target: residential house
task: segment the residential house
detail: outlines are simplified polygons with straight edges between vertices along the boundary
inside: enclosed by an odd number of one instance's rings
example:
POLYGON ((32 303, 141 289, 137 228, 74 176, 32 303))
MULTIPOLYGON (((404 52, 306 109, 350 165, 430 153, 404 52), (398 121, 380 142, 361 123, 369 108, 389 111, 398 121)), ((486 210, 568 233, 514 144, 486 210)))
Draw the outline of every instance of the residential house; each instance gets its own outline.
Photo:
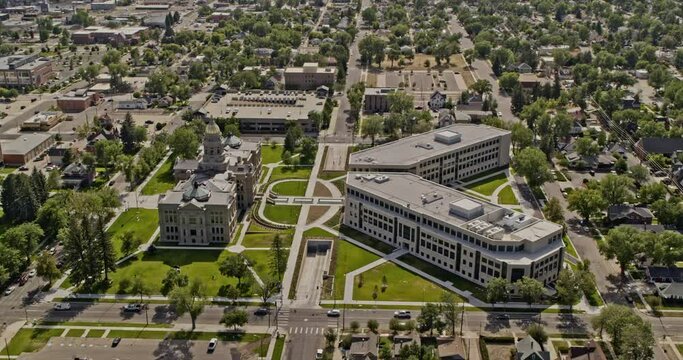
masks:
POLYGON ((639 109, 640 107, 640 103, 639 99, 635 98, 634 96, 629 95, 625 96, 621 99, 621 104, 624 109, 639 109))
POLYGON ((79 162, 69 164, 62 172, 61 180, 63 187, 78 188, 91 185, 94 180, 95 176, 95 168, 79 162))
POLYGON ((352 360, 378 360, 378 355, 379 337, 376 333, 372 333, 357 334, 353 334, 349 351, 347 353, 347 359, 352 360))
POLYGON ((463 339, 459 337, 453 338, 437 338, 437 349, 438 355, 440 360, 464 360, 469 358, 469 357, 464 347, 463 339))
POLYGON ((526 63, 522 63, 518 64, 515 64, 508 67, 509 70, 522 74, 525 74, 533 72, 533 68, 529 65, 526 63))
POLYGON ((642 159, 646 159, 648 154, 660 154, 670 158, 676 151, 683 150, 683 138, 643 137, 636 142, 635 149, 636 154, 642 159))
POLYGON ((589 340, 584 346, 571 346, 569 350, 568 359, 571 360, 608 360, 600 345, 593 340, 589 340))
POLYGON ((645 275, 649 282, 656 283, 683 283, 683 269, 676 266, 667 267, 663 266, 650 266, 645 269, 645 275))
POLYGON ((609 222, 614 225, 623 224, 651 224, 653 220, 654 216, 648 208, 625 204, 621 205, 612 205, 607 208, 609 222))
POLYGON ((517 342, 516 347, 517 352, 515 355, 515 360, 551 360, 550 352, 544 350, 540 344, 530 336, 527 337, 517 342))
POLYGON ((428 104, 429 108, 433 111, 439 111, 439 110, 444 108, 446 103, 448 99, 447 95, 437 90, 431 94, 428 104))

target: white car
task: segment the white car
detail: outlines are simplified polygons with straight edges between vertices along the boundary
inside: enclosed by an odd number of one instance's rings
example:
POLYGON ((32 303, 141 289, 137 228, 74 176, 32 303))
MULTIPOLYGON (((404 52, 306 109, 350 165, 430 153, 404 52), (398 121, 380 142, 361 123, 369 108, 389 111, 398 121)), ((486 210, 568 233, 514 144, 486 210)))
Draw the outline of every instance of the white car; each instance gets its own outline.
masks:
POLYGON ((71 307, 70 303, 56 303, 55 305, 54 303, 53 309, 59 311, 70 310, 71 308, 71 307))
POLYGON ((394 312, 394 317, 398 319, 409 319, 411 318, 411 314, 410 311, 402 310, 394 312))
POLYGON ((317 349, 316 354, 315 360, 319 360, 323 358, 323 349, 317 349))
POLYGON ((217 344, 217 338, 212 338, 209 342, 208 346, 208 350, 209 352, 213 352, 216 348, 217 344))
POLYGON ((36 276, 37 272, 37 270, 36 269, 32 269, 28 272, 28 276, 31 278, 36 276))
POLYGON ((339 317, 341 314, 340 310, 336 309, 332 309, 327 312, 327 316, 332 317, 339 317))
POLYGON ((16 288, 17 287, 13 285, 11 286, 10 286, 5 290, 4 295, 7 296, 11 294, 16 288))
POLYGON ((134 303, 132 304, 127 304, 122 307, 122 310, 125 312, 138 312, 142 310, 143 309, 143 305, 141 304, 134 303))

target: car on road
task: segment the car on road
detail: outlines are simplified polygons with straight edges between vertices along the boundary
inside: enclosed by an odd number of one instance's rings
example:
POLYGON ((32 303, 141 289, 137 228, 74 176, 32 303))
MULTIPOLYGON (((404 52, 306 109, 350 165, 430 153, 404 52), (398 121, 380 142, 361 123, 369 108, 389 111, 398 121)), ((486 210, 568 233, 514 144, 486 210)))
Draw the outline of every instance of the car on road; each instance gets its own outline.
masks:
POLYGON ((125 312, 138 312, 142 310, 144 308, 142 304, 136 303, 132 303, 134 304, 127 304, 122 307, 122 310, 125 312))
POLYGON ((5 290, 4 295, 7 296, 11 294, 16 288, 17 287, 13 285, 11 286, 10 286, 5 290))
POLYGON ((498 320, 509 320, 510 318, 511 317, 507 314, 499 314, 494 317, 498 320))
POLYGON ((319 360, 323 358, 323 349, 317 349, 316 354, 315 360, 319 360))
POLYGON ((28 272, 28 276, 31 278, 36 276, 37 272, 37 270, 36 269, 32 269, 28 272))
POLYGON ((269 309, 265 308, 258 308, 258 309, 254 311, 254 315, 260 316, 264 316, 268 314, 269 313, 269 309))
POLYGON ((70 303, 56 303, 55 305, 54 303, 53 309, 59 311, 64 311, 72 309, 70 303))
POLYGON ((118 346, 121 341, 121 338, 119 337, 113 339, 111 347, 113 348, 118 346))
POLYGON ((19 285, 21 286, 25 285, 28 281, 29 280, 29 276, 28 273, 23 273, 25 274, 22 274, 19 280, 19 285))
POLYGON ((328 311, 327 312, 327 316, 330 317, 339 317, 341 314, 340 310, 336 309, 332 309, 328 311))
POLYGON ((217 338, 212 338, 209 342, 207 350, 207 352, 211 352, 215 351, 215 350, 217 346, 217 338))
POLYGON ((410 311, 402 310, 394 312, 394 318, 401 319, 409 319, 411 318, 411 314, 410 311))

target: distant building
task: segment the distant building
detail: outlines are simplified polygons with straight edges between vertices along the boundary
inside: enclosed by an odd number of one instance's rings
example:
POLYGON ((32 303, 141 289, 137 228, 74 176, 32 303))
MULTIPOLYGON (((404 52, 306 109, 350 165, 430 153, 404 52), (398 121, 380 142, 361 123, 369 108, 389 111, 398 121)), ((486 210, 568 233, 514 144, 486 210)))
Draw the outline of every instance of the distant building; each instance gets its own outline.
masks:
POLYGON ((398 91, 394 88, 365 88, 364 94, 363 111, 366 113, 385 113, 389 111, 389 94, 398 91))
POLYGON ((646 207, 637 207, 639 206, 624 204, 626 205, 612 205, 608 207, 607 212, 608 218, 611 224, 615 225, 624 224, 651 224, 654 218, 652 212, 646 207))
POLYGON ((44 57, 40 57, 36 54, 32 55, 13 55, 0 58, 0 86, 9 87, 40 86, 48 82, 54 75, 52 67, 52 61, 44 57))
POLYGON ((306 63, 301 67, 289 67, 285 69, 284 76, 286 89, 299 90, 312 90, 317 88, 322 85, 330 86, 334 85, 336 78, 336 68, 332 67, 319 67, 317 63, 306 63))
POLYGON ((108 11, 113 10, 116 8, 116 4, 115 0, 107 0, 109 1, 93 2, 91 4, 91 10, 96 11, 108 11))
POLYGON ((120 110, 123 109, 135 109, 142 110, 147 109, 148 104, 146 100, 142 99, 134 99, 132 100, 122 100, 117 102, 116 104, 116 108, 120 110))
POLYGON ((21 124, 21 131, 47 131, 61 121, 63 117, 61 113, 55 112, 43 112, 36 114, 21 124))
POLYGON ((378 360, 379 340, 378 334, 372 333, 352 334, 351 345, 349 350, 347 353, 347 359, 352 360, 378 360))
POLYGON ((147 27, 131 27, 111 28, 95 26, 91 26, 84 29, 73 32, 71 37, 74 44, 100 44, 125 45, 138 44, 142 33, 147 30, 147 27))
POLYGON ((570 346, 568 358, 570 360, 608 360, 600 345, 591 339, 583 346, 570 346))
POLYGON ((351 154, 349 160, 349 170, 363 172, 411 172, 428 180, 443 184, 448 184, 495 169, 507 167, 510 162, 510 150, 511 135, 509 131, 484 125, 464 124, 457 124, 416 135, 408 137, 360 151, 351 154))
POLYGON ((78 91, 71 92, 61 96, 57 99, 57 105, 61 111, 66 113, 81 112, 89 107, 97 104, 101 100, 101 96, 97 93, 84 90, 76 90, 78 91))
POLYGON ((647 155, 656 154, 660 154, 669 157, 676 152, 683 150, 683 138, 671 138, 649 137, 642 137, 636 143, 634 148, 637 155, 642 159, 646 159, 647 155))
POLYGON ((437 349, 439 360, 464 360, 469 357, 467 351, 465 348, 463 343, 463 339, 459 337, 453 338, 437 338, 437 349))
POLYGON ((542 346, 535 340, 531 336, 527 336, 527 337, 517 342, 516 347, 517 352, 515 356, 515 360, 551 360, 550 352, 543 350, 542 346))
POLYGON ((446 104, 448 97, 446 94, 442 93, 437 90, 438 91, 434 91, 430 97, 428 104, 429 108, 433 111, 438 111, 443 108, 446 104))
POLYGON ((95 176, 95 171, 94 167, 90 166, 78 162, 69 164, 62 172, 61 180, 63 187, 76 188, 84 187, 91 185, 94 180, 95 176))
POLYGON ((18 166, 23 165, 29 162, 54 144, 54 139, 51 135, 42 133, 37 133, 33 134, 21 134, 18 138, 11 140, 2 142, 1 148, 3 161, 5 165, 14 165, 18 166))
POLYGON ((209 21, 217 23, 224 20, 228 20, 233 16, 228 12, 213 12, 209 17, 209 21))

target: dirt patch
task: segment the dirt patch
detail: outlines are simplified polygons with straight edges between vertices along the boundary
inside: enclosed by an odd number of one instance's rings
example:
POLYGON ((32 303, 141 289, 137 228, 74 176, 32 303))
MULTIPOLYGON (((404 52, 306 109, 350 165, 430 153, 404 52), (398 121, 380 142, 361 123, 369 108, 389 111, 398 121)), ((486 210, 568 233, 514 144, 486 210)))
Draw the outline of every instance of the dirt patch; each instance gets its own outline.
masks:
POLYGON ((332 194, 330 190, 323 184, 319 182, 316 182, 313 196, 316 197, 332 197, 332 194))
POLYGON ((510 359, 511 350, 516 347, 512 344, 508 345, 504 344, 487 344, 486 347, 489 354, 489 359, 510 359))
POLYGON ((310 224, 320 218, 326 213, 329 208, 328 206, 310 206, 308 216, 306 222, 306 224, 310 224))

